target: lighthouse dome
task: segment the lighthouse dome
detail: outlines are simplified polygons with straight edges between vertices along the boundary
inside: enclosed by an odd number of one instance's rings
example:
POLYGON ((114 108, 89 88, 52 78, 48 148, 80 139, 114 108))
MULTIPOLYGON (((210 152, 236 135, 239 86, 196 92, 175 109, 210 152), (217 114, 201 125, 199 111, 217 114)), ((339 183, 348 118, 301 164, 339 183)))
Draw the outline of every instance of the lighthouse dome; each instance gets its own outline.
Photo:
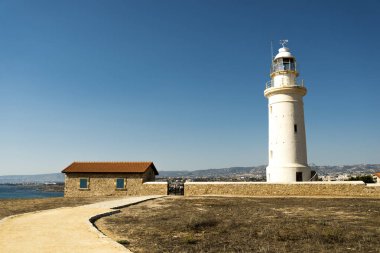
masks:
POLYGON ((293 71, 297 77, 298 74, 296 68, 296 62, 295 58, 290 52, 288 48, 284 47, 283 47, 278 50, 279 52, 273 60, 271 67, 271 75, 274 73, 284 71, 293 71))
POLYGON ((278 59, 279 58, 294 58, 294 56, 290 53, 289 48, 283 47, 278 50, 280 52, 275 56, 274 60, 278 59))

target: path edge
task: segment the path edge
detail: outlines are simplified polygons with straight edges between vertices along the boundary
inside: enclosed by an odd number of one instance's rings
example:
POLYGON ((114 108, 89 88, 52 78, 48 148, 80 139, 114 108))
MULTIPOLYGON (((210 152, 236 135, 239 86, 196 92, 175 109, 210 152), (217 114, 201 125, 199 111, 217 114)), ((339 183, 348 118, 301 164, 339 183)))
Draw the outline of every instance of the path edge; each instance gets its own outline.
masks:
POLYGON ((105 234, 96 226, 95 222, 100 219, 104 217, 107 217, 117 213, 120 213, 121 211, 120 209, 139 204, 148 201, 152 200, 166 197, 166 195, 162 195, 164 196, 153 196, 146 199, 135 202, 129 204, 113 207, 109 209, 111 209, 112 211, 105 212, 100 214, 98 214, 89 218, 88 222, 90 226, 90 229, 95 232, 98 236, 100 238, 107 240, 113 244, 118 248, 122 247, 122 248, 127 251, 125 252, 134 253, 121 244, 114 240, 109 237, 105 234), (118 210, 112 210, 112 209, 116 209, 118 210))

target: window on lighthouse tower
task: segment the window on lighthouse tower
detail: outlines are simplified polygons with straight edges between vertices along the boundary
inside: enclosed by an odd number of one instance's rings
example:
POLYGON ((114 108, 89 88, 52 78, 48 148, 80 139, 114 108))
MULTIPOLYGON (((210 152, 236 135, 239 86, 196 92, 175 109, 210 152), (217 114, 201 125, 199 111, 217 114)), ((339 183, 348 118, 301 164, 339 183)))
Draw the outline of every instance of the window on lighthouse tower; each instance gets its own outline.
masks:
POLYGON ((295 68, 294 59, 292 58, 283 58, 283 62, 284 70, 293 70, 294 72, 295 68))
POLYGON ((292 58, 279 58, 275 60, 274 61, 272 67, 272 72, 287 70, 290 70, 295 71, 296 69, 295 60, 292 58))

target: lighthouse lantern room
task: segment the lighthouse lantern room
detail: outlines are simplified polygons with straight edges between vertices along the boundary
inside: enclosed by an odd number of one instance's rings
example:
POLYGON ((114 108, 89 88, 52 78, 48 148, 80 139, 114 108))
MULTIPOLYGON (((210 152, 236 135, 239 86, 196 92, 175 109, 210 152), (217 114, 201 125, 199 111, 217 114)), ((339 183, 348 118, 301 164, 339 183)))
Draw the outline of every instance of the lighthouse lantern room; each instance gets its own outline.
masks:
POLYGON ((297 70, 296 59, 285 45, 289 41, 281 41, 282 47, 277 55, 273 58, 270 73, 271 80, 266 83, 266 87, 264 94, 268 99, 269 129, 269 162, 266 171, 267 182, 280 183, 303 181, 309 181, 311 178, 311 171, 307 164, 306 136, 304 120, 303 99, 307 92, 306 86, 305 88, 303 81, 299 82, 297 78, 299 74, 297 70))

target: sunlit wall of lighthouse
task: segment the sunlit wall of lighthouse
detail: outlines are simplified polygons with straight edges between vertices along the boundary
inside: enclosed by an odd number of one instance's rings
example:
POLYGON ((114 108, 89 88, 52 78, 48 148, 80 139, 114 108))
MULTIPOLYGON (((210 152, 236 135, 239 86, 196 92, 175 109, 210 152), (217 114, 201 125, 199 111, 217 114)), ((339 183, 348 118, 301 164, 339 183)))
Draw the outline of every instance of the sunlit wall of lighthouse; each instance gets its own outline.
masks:
POLYGON ((311 177, 311 171, 307 164, 306 136, 304 120, 303 99, 308 90, 304 87, 303 81, 299 82, 297 78, 299 74, 297 70, 296 59, 284 45, 288 41, 282 41, 282 47, 272 61, 270 76, 271 80, 267 82, 264 94, 268 99, 269 129, 269 163, 266 172, 267 182, 284 182, 309 181, 311 177))

